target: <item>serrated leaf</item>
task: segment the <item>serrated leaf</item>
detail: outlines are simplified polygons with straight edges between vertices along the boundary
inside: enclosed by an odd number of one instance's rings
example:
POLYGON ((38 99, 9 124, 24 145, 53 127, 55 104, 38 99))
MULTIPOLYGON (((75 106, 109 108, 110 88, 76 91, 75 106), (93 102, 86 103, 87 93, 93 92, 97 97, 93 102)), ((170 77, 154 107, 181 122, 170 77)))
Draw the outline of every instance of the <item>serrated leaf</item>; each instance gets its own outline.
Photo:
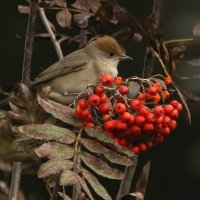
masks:
POLYGON ((71 6, 79 10, 86 10, 86 5, 85 0, 76 0, 75 3, 71 4, 71 6))
POLYGON ((19 132, 28 136, 35 139, 44 140, 54 140, 62 143, 69 144, 73 143, 75 140, 75 134, 71 131, 65 128, 62 128, 54 125, 46 124, 28 124, 30 125, 26 125, 18 127, 19 132))
POLYGON ((81 126, 81 121, 74 117, 74 110, 71 108, 50 100, 48 99, 42 99, 38 94, 38 102, 42 107, 45 111, 51 114, 56 118, 62 121, 71 125, 77 126, 81 126))
POLYGON ((69 185, 73 185, 77 183, 77 177, 76 173, 72 172, 74 171, 69 170, 65 170, 61 173, 60 180, 60 185, 65 185, 63 186, 69 185))
POLYGON ((121 180, 123 177, 123 173, 119 170, 115 168, 110 167, 109 165, 100 159, 96 157, 85 152, 82 152, 80 156, 83 162, 90 168, 95 172, 100 175, 104 177, 106 177, 110 179, 117 179, 121 180))
POLYGON ((63 28, 67 28, 65 27, 71 28, 71 21, 72 15, 70 11, 66 8, 62 10, 58 12, 57 11, 56 17, 58 24, 63 28))
POLYGON ((66 1, 64 0, 55 0, 55 4, 61 7, 66 7, 67 5, 66 1))
POLYGON ((42 158, 43 157, 56 158, 60 157, 59 158, 69 159, 72 158, 74 154, 74 149, 69 146, 53 142, 48 142, 50 143, 45 143, 39 147, 35 149, 35 153, 36 153, 38 157, 42 158))
POLYGON ((77 14, 74 14, 73 18, 75 23, 80 25, 84 23, 91 15, 90 13, 81 13, 77 14))
POLYGON ((129 166, 133 164, 133 162, 129 157, 125 156, 122 155, 117 153, 112 150, 105 147, 101 144, 96 141, 95 141, 88 139, 81 139, 80 142, 82 145, 92 152, 100 154, 103 154, 110 162, 119 164, 129 166))
POLYGON ((81 171, 83 175, 83 176, 91 186, 96 193, 101 197, 106 200, 112 200, 112 199, 108 193, 107 192, 103 185, 101 184, 95 176, 88 171, 82 168, 81 167, 81 171))
POLYGON ((133 99, 137 97, 135 96, 138 96, 140 90, 140 86, 139 83, 138 83, 134 81, 129 81, 128 84, 129 91, 128 94, 128 98, 133 99))
POLYGON ((84 129, 89 136, 95 138, 100 141, 104 143, 105 143, 113 148, 118 152, 128 155, 129 157, 133 157, 135 156, 130 150, 126 148, 121 146, 117 143, 111 138, 107 135, 105 131, 102 130, 89 127, 85 127, 84 129))
POLYGON ((3 119, 7 117, 6 115, 6 111, 2 110, 0 110, 0 119, 3 119))
POLYGON ((47 176, 60 173, 64 170, 68 169, 72 169, 73 165, 73 162, 71 161, 58 158, 59 159, 52 159, 41 165, 38 171, 38 177, 41 178, 47 177, 47 176))
POLYGON ((69 198, 66 194, 59 192, 58 191, 59 196, 63 198, 63 200, 71 200, 71 198, 69 198))
POLYGON ((90 8, 93 13, 96 13, 101 6, 102 5, 100 1, 101 0, 88 0, 88 4, 90 8))
POLYGON ((83 178, 82 178, 78 175, 77 174, 77 179, 85 193, 87 194, 90 199, 90 200, 94 200, 94 199, 86 183, 83 178))

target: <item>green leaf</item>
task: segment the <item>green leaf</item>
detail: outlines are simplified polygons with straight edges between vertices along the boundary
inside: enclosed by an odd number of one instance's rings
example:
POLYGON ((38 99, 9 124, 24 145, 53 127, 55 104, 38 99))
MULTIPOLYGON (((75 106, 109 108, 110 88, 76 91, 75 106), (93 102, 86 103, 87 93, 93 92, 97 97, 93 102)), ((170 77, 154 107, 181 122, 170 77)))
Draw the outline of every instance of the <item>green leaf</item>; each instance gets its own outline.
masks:
POLYGON ((110 179, 117 179, 121 180, 123 177, 123 173, 119 170, 115 168, 110 167, 109 165, 100 159, 85 152, 82 152, 80 156, 83 162, 90 168, 95 172, 100 175, 104 177, 106 177, 110 179))
POLYGON ((112 150, 105 147, 101 144, 99 142, 88 139, 81 139, 80 142, 82 145, 92 152, 102 154, 107 158, 110 162, 119 164, 129 166, 133 164, 133 161, 128 157, 115 152, 112 150))
POLYGON ((74 171, 69 170, 65 170, 61 173, 60 180, 60 185, 65 185, 63 186, 69 185, 73 185, 77 183, 77 177, 76 173, 72 172, 74 171))
POLYGON ((48 99, 42 99, 38 94, 37 99, 38 97, 38 102, 42 107, 45 111, 51 114, 56 118, 62 121, 71 125, 77 126, 81 126, 82 123, 81 122, 79 119, 74 117, 74 110, 71 108, 50 100, 48 99))
POLYGON ((69 146, 58 143, 52 142, 48 142, 50 143, 45 143, 39 147, 35 149, 35 153, 41 158, 41 157, 58 158, 58 157, 61 158, 68 159, 72 158, 74 154, 74 150, 69 146))
POLYGON ((30 125, 26 125, 18 127, 19 132, 28 136, 35 139, 44 140, 54 140, 62 143, 69 144, 73 143, 75 140, 75 134, 71 131, 65 128, 62 128, 54 125, 46 124, 28 124, 30 125))
POLYGON ((101 184, 95 176, 88 171, 82 168, 81 167, 81 171, 83 175, 83 176, 88 182, 97 194, 101 197, 106 200, 112 200, 110 196, 107 192, 103 185, 101 184))
POLYGON ((89 136, 95 138, 100 141, 107 144, 108 145, 112 148, 113 148, 117 151, 124 154, 128 155, 130 157, 135 157, 135 156, 130 150, 126 148, 121 146, 117 143, 111 138, 110 137, 106 132, 102 130, 89 127, 85 127, 84 129, 89 136))
POLYGON ((73 165, 73 162, 71 161, 58 158, 54 159, 52 159, 41 165, 38 171, 38 176, 39 178, 43 178, 53 174, 57 174, 62 172, 64 170, 68 169, 72 169, 73 165))

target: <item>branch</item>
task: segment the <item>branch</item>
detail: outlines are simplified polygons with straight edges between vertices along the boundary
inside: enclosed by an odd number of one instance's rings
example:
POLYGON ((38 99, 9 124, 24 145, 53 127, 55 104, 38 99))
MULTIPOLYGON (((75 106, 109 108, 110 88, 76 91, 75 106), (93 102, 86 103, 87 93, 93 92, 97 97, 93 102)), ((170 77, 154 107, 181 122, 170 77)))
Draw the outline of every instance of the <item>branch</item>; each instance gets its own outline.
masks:
POLYGON ((132 182, 133 177, 135 173, 136 167, 138 162, 138 158, 136 157, 132 166, 128 166, 125 168, 124 177, 127 177, 125 178, 121 181, 119 190, 117 195, 116 200, 121 200, 121 198, 129 193, 132 182))
POLYGON ((63 54, 59 43, 56 39, 56 37, 53 31, 50 26, 49 22, 45 14, 45 12, 43 8, 39 8, 39 14, 42 21, 46 29, 50 36, 51 40, 53 44, 59 59, 62 59, 63 58, 63 54))
MULTIPOLYGON (((144 65, 142 75, 143 78, 149 77, 151 76, 153 72, 154 66, 155 57, 150 48, 152 47, 147 47, 144 61, 144 65)), ((164 0, 154 0, 153 11, 153 13, 152 13, 155 19, 155 22, 158 28, 159 28, 161 16, 161 11, 163 4, 164 0)))
POLYGON ((32 53, 34 37, 35 22, 36 20, 38 8, 38 0, 31 0, 30 3, 30 11, 28 21, 26 37, 25 44, 24 56, 22 72, 22 82, 28 85, 30 85, 30 79, 31 67, 32 53))
MULTIPOLYGON (((27 85, 30 85, 30 79, 31 67, 32 53, 34 37, 34 33, 35 23, 37 15, 38 7, 38 0, 31 0, 30 3, 30 11, 28 21, 26 37, 25 44, 24 57, 22 71, 22 82, 27 85)), ((14 162, 13 165, 12 173, 11 188, 10 186, 9 200, 17 200, 17 196, 18 194, 21 177, 21 172, 22 162, 14 162)))

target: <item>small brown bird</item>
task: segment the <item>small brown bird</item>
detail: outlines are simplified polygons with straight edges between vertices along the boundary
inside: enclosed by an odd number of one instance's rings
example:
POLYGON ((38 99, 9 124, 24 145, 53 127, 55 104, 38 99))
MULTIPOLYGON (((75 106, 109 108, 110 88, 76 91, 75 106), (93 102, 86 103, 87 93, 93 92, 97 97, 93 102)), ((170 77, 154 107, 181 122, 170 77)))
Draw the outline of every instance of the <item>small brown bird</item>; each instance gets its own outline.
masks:
POLYGON ((120 60, 129 59, 133 59, 126 55, 123 47, 112 37, 108 36, 103 36, 92 40, 83 48, 73 52, 69 54, 54 64, 50 66, 41 73, 34 79, 33 83, 37 88, 41 88, 43 86, 49 85, 51 89, 49 95, 50 99, 63 104, 71 104, 78 94, 90 84, 95 83, 103 73, 108 73, 116 77, 118 73, 117 66, 120 60))

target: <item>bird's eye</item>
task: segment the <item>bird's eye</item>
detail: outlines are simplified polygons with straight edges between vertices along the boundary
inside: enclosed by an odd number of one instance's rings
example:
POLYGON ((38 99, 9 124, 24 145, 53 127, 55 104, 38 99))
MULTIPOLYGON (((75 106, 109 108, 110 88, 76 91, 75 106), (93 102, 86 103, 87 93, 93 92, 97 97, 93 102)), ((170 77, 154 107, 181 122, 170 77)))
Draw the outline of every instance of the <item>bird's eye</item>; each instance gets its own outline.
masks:
POLYGON ((114 55, 114 53, 109 53, 106 55, 110 58, 112 58, 114 55))

